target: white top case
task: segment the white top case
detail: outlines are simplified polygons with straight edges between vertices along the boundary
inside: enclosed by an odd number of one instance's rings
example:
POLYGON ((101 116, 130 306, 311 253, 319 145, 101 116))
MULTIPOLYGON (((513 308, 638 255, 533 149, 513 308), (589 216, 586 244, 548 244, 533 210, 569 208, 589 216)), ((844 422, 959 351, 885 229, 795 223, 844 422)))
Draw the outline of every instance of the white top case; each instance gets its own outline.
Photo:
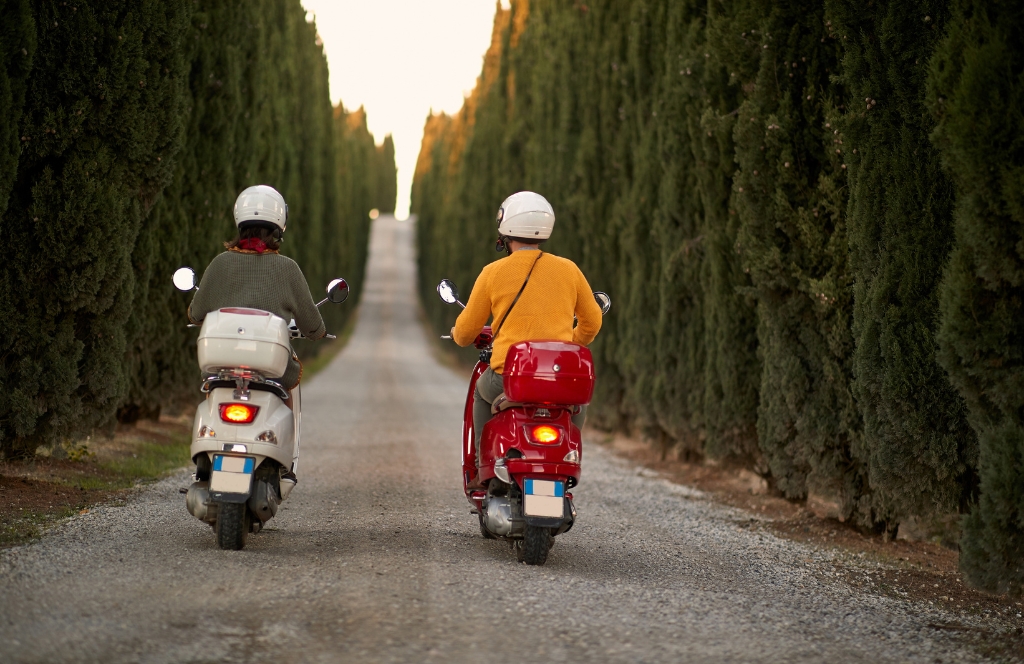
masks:
POLYGON ((271 313, 255 309, 235 308, 226 308, 209 313, 204 320, 197 343, 199 364, 203 372, 215 373, 223 369, 243 369, 257 372, 268 378, 279 378, 285 374, 291 354, 290 340, 287 322, 271 313))

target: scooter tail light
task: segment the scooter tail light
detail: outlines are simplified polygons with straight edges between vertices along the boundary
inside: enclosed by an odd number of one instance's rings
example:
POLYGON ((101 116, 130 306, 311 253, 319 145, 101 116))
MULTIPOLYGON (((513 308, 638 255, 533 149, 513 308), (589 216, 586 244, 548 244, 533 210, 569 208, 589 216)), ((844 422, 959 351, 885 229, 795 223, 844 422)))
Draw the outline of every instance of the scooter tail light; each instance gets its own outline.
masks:
POLYGON ((553 445, 559 443, 562 436, 562 432, 560 428, 549 425, 536 425, 526 427, 529 439, 534 443, 542 445, 553 445))
POLYGON ((259 410, 259 407, 240 403, 223 403, 219 405, 219 412, 221 420, 227 423, 234 424, 247 424, 253 422, 259 410))

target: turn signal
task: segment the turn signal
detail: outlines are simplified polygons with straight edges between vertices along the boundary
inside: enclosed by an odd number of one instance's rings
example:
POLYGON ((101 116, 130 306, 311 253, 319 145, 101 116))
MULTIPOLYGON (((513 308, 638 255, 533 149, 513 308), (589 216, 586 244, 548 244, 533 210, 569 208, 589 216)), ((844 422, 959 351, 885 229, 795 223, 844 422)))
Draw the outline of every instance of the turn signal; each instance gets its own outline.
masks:
POLYGON ((247 424, 253 422, 260 407, 245 404, 235 403, 222 403, 219 407, 220 418, 225 422, 235 424, 247 424))
POLYGON ((275 433, 271 430, 267 430, 256 436, 255 440, 259 442, 269 443, 276 444, 278 441, 275 433))
POLYGON ((555 427, 548 425, 541 425, 528 428, 530 439, 535 443, 545 445, 549 445, 558 443, 561 437, 561 431, 555 427))

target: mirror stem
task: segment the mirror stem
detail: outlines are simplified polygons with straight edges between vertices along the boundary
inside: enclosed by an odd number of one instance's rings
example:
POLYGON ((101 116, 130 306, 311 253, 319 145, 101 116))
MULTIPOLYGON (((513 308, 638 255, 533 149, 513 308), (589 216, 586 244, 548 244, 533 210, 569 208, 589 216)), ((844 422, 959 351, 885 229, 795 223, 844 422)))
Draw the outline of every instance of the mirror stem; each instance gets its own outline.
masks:
POLYGON ((318 307, 327 302, 329 298, 324 298, 324 299, 317 303, 316 304, 315 306, 318 307))

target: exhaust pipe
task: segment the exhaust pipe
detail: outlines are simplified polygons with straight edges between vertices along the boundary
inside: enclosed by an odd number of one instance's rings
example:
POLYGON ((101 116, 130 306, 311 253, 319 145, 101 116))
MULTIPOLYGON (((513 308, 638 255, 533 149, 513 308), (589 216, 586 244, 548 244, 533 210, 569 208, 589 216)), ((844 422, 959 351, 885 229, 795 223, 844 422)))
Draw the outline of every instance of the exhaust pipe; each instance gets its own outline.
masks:
POLYGON ((215 522, 216 518, 216 514, 209 509, 210 498, 209 489, 209 482, 194 482, 187 491, 186 496, 186 506, 190 514, 202 521, 209 523, 215 522))

